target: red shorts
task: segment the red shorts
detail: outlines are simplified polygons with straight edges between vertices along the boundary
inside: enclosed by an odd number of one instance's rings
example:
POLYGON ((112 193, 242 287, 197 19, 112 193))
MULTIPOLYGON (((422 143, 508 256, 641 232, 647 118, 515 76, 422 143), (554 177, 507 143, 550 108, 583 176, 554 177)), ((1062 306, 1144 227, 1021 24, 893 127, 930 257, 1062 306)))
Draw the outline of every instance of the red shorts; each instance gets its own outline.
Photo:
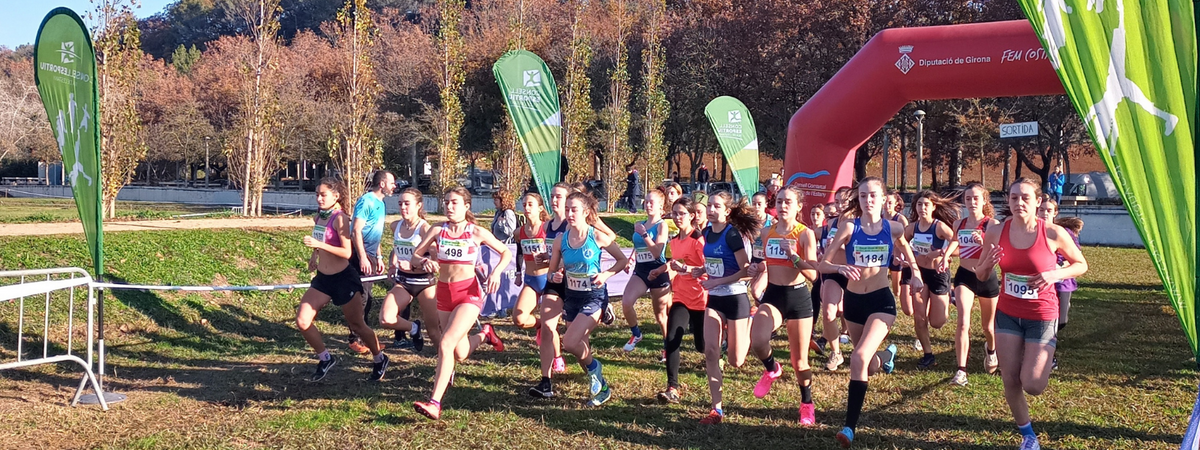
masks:
POLYGON ((484 301, 483 291, 477 279, 473 277, 469 279, 453 282, 439 282, 436 289, 437 309, 444 312, 450 312, 457 306, 461 304, 471 304, 481 308, 484 301))

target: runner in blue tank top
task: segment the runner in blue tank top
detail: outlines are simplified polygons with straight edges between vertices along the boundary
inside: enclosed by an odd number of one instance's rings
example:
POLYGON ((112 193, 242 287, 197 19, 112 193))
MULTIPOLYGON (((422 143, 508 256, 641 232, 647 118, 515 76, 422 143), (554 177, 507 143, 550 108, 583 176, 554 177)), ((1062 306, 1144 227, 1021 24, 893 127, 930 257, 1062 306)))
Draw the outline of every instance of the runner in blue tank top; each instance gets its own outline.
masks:
POLYGON ((917 367, 925 370, 936 364, 931 341, 931 328, 940 329, 946 324, 949 314, 951 283, 949 268, 951 257, 958 249, 958 242, 951 227, 957 220, 961 206, 928 190, 922 190, 914 199, 910 222, 905 231, 906 239, 911 243, 924 286, 913 298, 913 317, 917 344, 924 353, 917 367))
POLYGON ((585 403, 589 406, 600 406, 611 397, 611 389, 603 376, 600 361, 594 358, 589 342, 589 336, 600 320, 600 316, 607 302, 607 280, 625 267, 629 260, 621 251, 614 238, 597 230, 592 224, 599 221, 596 211, 596 200, 589 195, 577 191, 567 197, 567 218, 569 226, 565 232, 556 238, 551 255, 550 268, 551 277, 557 282, 564 282, 566 286, 562 309, 564 318, 569 324, 563 338, 564 350, 576 356, 580 365, 588 373, 590 399, 585 403), (612 255, 616 262, 611 268, 602 271, 600 265, 602 249, 612 255))
MULTIPOLYGON (((843 297, 847 279, 839 273, 823 274, 819 290, 822 301, 822 337, 817 341, 820 347, 830 346, 825 369, 834 372, 844 361, 840 344, 850 338, 844 334, 848 326, 842 319, 844 308, 843 297)), ((828 215, 826 224, 817 244, 824 254, 833 257, 832 261, 839 264, 844 263, 846 259, 844 246, 834 246, 832 241, 840 229, 845 228, 845 223, 857 215, 849 209, 849 202, 855 191, 849 187, 842 187, 835 192, 836 203, 828 215)))
POLYGON ((750 239, 761 228, 762 224, 745 201, 735 202, 729 192, 721 191, 708 198, 708 217, 710 224, 704 232, 705 244, 704 248, 706 280, 702 281, 702 286, 709 291, 704 328, 706 367, 709 388, 712 401, 712 411, 701 420, 701 424, 718 424, 724 419, 722 399, 723 368, 720 363, 724 329, 728 327, 728 359, 730 364, 739 367, 744 363, 750 345, 749 332, 750 303, 747 293, 748 268, 751 250, 750 239))
MULTIPOLYGON (((558 323, 563 310, 562 298, 566 291, 565 283, 553 281, 552 271, 547 271, 547 278, 538 309, 539 314, 535 341, 539 349, 541 379, 528 393, 537 398, 552 398, 554 395, 550 381, 552 373, 562 373, 566 371, 565 363, 561 355, 561 344, 558 323)), ((557 183, 552 187, 549 202, 553 217, 544 223, 546 252, 534 256, 538 263, 549 265, 551 255, 554 251, 557 239, 567 228, 566 204, 568 195, 573 191, 568 183, 557 183)))
MULTIPOLYGON (((631 238, 634 248, 632 253, 636 263, 633 269, 633 275, 625 287, 622 298, 622 307, 625 319, 631 330, 631 336, 623 348, 624 352, 632 352, 643 338, 634 306, 638 298, 650 291, 656 320, 664 337, 666 333, 667 310, 672 300, 670 275, 664 272, 652 277, 650 273, 666 264, 665 250, 668 237, 668 228, 663 218, 663 210, 666 197, 662 191, 654 189, 647 193, 644 202, 644 208, 648 216, 646 220, 635 224, 631 238)), ((661 357, 665 358, 665 350, 661 357)))
MULTIPOLYGON (((889 345, 885 351, 878 351, 894 324, 896 313, 895 300, 890 290, 888 268, 895 254, 901 255, 903 261, 915 261, 900 224, 882 217, 885 194, 882 180, 869 176, 858 185, 858 196, 850 201, 847 216, 858 216, 852 221, 845 221, 830 244, 832 248, 845 247, 846 264, 835 263, 833 253, 827 252, 817 270, 827 274, 839 273, 848 279, 844 295, 844 314, 854 346, 850 364, 850 379, 845 426, 836 437, 843 448, 848 448, 852 442, 867 390, 868 375, 881 369, 888 374, 894 369, 895 345, 889 345)), ((919 272, 914 271, 912 282, 914 290, 923 286, 919 272)))
MULTIPOLYGON (((776 218, 767 213, 767 194, 764 190, 753 195, 751 201, 751 205, 756 215, 763 224, 764 229, 770 227, 775 223, 776 218)), ((749 292, 753 300, 760 304, 763 300, 763 295, 768 284, 765 271, 751 278, 749 292)), ((752 246, 751 264, 756 264, 764 262, 766 254, 761 230, 755 236, 752 246)))

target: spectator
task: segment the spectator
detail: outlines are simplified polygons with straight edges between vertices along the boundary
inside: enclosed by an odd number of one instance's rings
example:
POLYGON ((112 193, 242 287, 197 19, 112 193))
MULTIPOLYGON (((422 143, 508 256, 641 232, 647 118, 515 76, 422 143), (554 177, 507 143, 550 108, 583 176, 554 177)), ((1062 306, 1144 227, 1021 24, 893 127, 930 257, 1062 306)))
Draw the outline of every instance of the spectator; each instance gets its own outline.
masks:
POLYGON ((506 244, 513 243, 513 237, 517 228, 517 218, 514 209, 514 201, 508 198, 508 195, 498 190, 493 196, 495 207, 495 214, 491 230, 496 239, 506 244))
POLYGON ((710 178, 710 174, 708 169, 705 163, 701 163, 700 167, 697 171, 696 179, 697 183, 696 189, 702 191, 707 192, 708 184, 710 178))
POLYGON ((677 170, 673 171, 672 171, 670 178, 670 181, 679 182, 679 174, 677 170))
MULTIPOLYGON (((385 170, 379 170, 372 173, 370 189, 357 200, 353 212, 352 235, 352 253, 350 261, 363 277, 384 274, 386 266, 380 255, 380 251, 385 218, 385 209, 384 198, 391 195, 395 188, 395 179, 393 174, 385 170)), ((349 334, 349 348, 362 355, 371 351, 352 330, 349 334)), ((366 295, 364 311, 364 321, 369 316, 374 301, 371 295, 373 282, 363 282, 362 287, 366 295)))
POLYGON ((766 211, 769 216, 774 217, 778 214, 777 213, 775 205, 776 201, 776 197, 782 186, 781 179, 773 175, 768 182, 766 194, 767 196, 767 207, 766 211))
MULTIPOLYGON (((500 289, 493 293, 486 295, 481 310, 481 315, 485 317, 505 318, 508 314, 508 310, 514 306, 516 301, 516 293, 511 279, 516 266, 510 261, 509 267, 496 267, 501 259, 501 255, 489 247, 483 245, 480 253, 481 273, 489 274, 495 271, 500 271, 500 289)), ((491 231, 496 239, 507 245, 514 243, 518 222, 514 207, 515 201, 506 193, 497 191, 493 196, 496 211, 492 222, 491 231)))
POLYGON ((627 179, 626 189, 622 198, 627 202, 628 209, 630 213, 636 213, 639 196, 638 194, 641 190, 639 173, 632 162, 626 166, 628 172, 627 179))
POLYGON ((1056 204, 1061 204, 1061 199, 1063 192, 1063 188, 1066 180, 1062 164, 1060 163, 1051 174, 1049 178, 1049 189, 1050 196, 1054 199, 1056 204))

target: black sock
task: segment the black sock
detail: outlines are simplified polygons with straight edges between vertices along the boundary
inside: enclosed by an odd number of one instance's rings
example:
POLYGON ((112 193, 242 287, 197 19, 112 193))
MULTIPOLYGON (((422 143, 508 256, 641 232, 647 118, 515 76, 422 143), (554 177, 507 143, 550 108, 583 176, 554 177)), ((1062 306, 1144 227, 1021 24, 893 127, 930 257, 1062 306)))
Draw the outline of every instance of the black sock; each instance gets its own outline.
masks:
POLYGON ((849 383, 847 403, 847 410, 845 423, 845 427, 855 430, 860 416, 868 386, 867 381, 863 381, 851 380, 849 383))
POLYGON ((813 403, 811 389, 811 385, 807 385, 805 386, 801 386, 800 388, 802 396, 802 403, 809 404, 813 403))
POLYGON ((777 364, 772 353, 772 355, 767 358, 762 360, 765 368, 768 372, 772 372, 776 370, 777 364))
POLYGON ((1060 332, 1067 326, 1067 323, 1059 323, 1057 327, 1057 331, 1060 332))
POLYGON ((542 383, 549 383, 551 382, 551 378, 549 377, 542 377, 541 380, 542 383))
POLYGON ((933 353, 929 352, 924 353, 924 355, 926 358, 934 356, 933 355, 933 353))

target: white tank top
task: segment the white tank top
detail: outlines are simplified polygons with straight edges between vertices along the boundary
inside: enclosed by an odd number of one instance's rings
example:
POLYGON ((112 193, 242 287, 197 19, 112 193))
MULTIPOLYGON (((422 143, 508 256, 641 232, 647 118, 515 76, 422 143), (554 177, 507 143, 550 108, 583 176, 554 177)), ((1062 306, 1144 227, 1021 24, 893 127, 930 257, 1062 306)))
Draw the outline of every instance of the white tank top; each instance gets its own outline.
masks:
POLYGON ((422 218, 417 224, 410 236, 404 238, 401 234, 402 224, 398 225, 394 231, 394 252, 397 258, 401 260, 411 260, 416 247, 420 242, 422 237, 419 231, 426 225, 426 221, 422 218))

